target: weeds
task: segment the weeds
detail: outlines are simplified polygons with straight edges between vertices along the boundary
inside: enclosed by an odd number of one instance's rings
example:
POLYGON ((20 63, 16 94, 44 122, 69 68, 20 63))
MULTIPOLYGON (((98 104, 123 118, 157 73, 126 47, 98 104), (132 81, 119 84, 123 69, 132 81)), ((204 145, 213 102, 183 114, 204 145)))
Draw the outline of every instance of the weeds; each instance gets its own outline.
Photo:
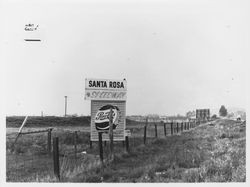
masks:
MULTIPOLYGON (((96 146, 90 151, 88 147, 88 134, 80 134, 77 138, 78 144, 88 152, 88 154, 77 154, 77 161, 71 156, 66 153, 73 149, 74 141, 73 133, 68 133, 66 137, 62 132, 56 132, 56 135, 60 137, 60 143, 61 150, 65 150, 64 157, 60 158, 61 170, 61 182, 92 182, 96 183, 103 182, 245 182, 246 178, 246 159, 245 146, 246 142, 245 133, 245 127, 230 120, 217 120, 212 124, 202 125, 191 131, 186 132, 181 135, 168 136, 163 138, 149 138, 144 146, 141 134, 135 134, 133 138, 134 144, 130 148, 130 153, 126 153, 120 143, 115 145, 115 156, 113 162, 104 162, 104 166, 101 165, 98 155, 98 150, 96 146)), ((29 148, 32 148, 30 154, 38 153, 46 153, 46 145, 44 142, 44 136, 29 139, 20 139, 14 153, 20 156, 25 153, 29 152, 29 148)), ((43 182, 58 182, 56 178, 51 174, 42 171, 28 177, 22 179, 24 181, 43 182)), ((7 174, 8 181, 22 181, 20 178, 14 179, 8 169, 7 174)), ((109 152, 108 147, 104 147, 105 158, 109 152)), ((11 144, 8 140, 6 146, 7 150, 11 149, 11 144)), ((7 162, 11 167, 11 155, 7 162)), ((133 132, 142 133, 136 128, 133 132)), ((44 162, 40 161, 39 165, 42 166, 44 162)), ((27 174, 31 172, 25 171, 23 175, 27 174)))

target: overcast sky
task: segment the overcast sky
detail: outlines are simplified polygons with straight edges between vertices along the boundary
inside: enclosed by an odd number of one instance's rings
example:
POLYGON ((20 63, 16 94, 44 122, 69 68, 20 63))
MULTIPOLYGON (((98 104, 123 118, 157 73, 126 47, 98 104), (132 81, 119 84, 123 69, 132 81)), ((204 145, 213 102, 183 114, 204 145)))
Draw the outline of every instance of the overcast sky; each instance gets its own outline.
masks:
POLYGON ((4 4, 2 14, 4 18, 4 56, 5 109, 7 115, 40 115, 42 110, 47 115, 64 115, 64 96, 68 95, 68 114, 90 115, 90 101, 84 100, 85 78, 127 79, 128 94, 127 99, 127 115, 156 113, 161 115, 184 114, 188 111, 198 108, 218 108, 222 105, 240 107, 246 107, 246 65, 249 61, 249 37, 250 33, 249 20, 249 1, 227 0, 206 1, 202 0, 183 0, 149 1, 145 2, 141 1, 98 1, 66 0, 62 1, 34 0, 30 1, 18 0, 11 0, 4 4), (41 38, 42 42, 26 42, 27 32, 23 30, 28 23, 38 24, 39 28, 36 36, 41 38))

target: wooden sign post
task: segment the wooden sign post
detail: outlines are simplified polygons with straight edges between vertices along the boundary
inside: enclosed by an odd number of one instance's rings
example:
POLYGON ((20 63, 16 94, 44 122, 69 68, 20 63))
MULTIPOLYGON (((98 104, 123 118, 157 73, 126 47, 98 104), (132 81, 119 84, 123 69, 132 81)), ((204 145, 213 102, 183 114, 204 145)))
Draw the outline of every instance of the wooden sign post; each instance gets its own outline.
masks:
POLYGON ((103 150, 102 137, 102 132, 98 132, 99 146, 99 151, 101 163, 103 166, 103 150))
POLYGON ((126 151, 128 154, 129 150, 129 140, 128 136, 125 137, 126 147, 126 151))
POLYGON ((109 131, 110 145, 110 160, 113 160, 114 158, 113 147, 114 149, 113 144, 113 121, 112 123, 113 119, 112 108, 110 109, 109 120, 109 131))

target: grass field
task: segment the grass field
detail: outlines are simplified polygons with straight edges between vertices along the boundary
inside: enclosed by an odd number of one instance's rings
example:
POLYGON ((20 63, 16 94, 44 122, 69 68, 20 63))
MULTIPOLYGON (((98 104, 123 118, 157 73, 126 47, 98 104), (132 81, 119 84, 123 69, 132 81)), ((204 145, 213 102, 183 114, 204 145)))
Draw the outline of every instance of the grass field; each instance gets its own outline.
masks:
MULTIPOLYGON (((141 129, 136 125, 129 125, 133 135, 130 138, 130 152, 126 153, 124 148, 121 142, 115 142, 115 159, 111 162, 104 162, 103 169, 99 160, 97 143, 94 143, 92 149, 89 148, 89 138, 87 132, 80 132, 78 139, 78 148, 77 161, 70 157, 61 157, 60 161, 61 169, 61 181, 64 182, 246 182, 246 139, 245 124, 238 123, 234 121, 225 119, 221 119, 210 123, 203 124, 195 128, 177 135, 169 136, 165 137, 161 135, 156 138, 149 138, 146 145, 143 144, 143 135, 141 129), (86 150, 86 154, 80 153, 86 150)), ((58 181, 53 174, 52 161, 51 157, 46 155, 46 134, 36 135, 26 135, 18 140, 18 149, 15 153, 11 151, 11 137, 7 132, 6 159, 7 169, 6 173, 8 181, 50 182, 58 181), (22 159, 23 153, 33 155, 31 163, 36 163, 36 166, 20 169, 22 164, 16 165, 15 159, 22 159)), ((57 129, 52 134, 60 138, 60 153, 73 151, 73 137, 71 132, 57 129)), ((108 145, 104 147, 104 158, 106 159, 108 155, 108 145)), ((152 132, 155 129, 151 128, 152 132)), ((13 135, 13 130, 10 131, 13 135)))
MULTIPOLYGON (((37 116, 29 116, 25 126, 30 128, 35 127, 37 128, 50 127, 89 127, 90 121, 90 116, 69 117, 47 116, 41 117, 37 116)), ((6 119, 6 127, 9 128, 19 128, 24 120, 25 118, 25 116, 7 116, 6 119)), ((126 120, 126 124, 129 125, 133 123, 134 124, 138 123, 137 122, 127 119, 126 120)))

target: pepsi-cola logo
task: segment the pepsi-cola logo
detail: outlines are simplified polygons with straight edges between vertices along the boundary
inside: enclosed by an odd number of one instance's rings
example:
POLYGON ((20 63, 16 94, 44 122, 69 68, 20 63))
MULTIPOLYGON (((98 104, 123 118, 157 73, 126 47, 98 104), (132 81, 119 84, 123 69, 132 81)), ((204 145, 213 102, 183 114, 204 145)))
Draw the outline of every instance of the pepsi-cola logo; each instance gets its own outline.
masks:
POLYGON ((116 106, 110 105, 106 105, 102 107, 97 111, 97 112, 95 116, 95 125, 97 130, 101 131, 105 130, 109 130, 109 121, 110 109, 112 109, 112 115, 113 129, 117 129, 116 128, 120 121, 120 111, 118 107, 116 106))

